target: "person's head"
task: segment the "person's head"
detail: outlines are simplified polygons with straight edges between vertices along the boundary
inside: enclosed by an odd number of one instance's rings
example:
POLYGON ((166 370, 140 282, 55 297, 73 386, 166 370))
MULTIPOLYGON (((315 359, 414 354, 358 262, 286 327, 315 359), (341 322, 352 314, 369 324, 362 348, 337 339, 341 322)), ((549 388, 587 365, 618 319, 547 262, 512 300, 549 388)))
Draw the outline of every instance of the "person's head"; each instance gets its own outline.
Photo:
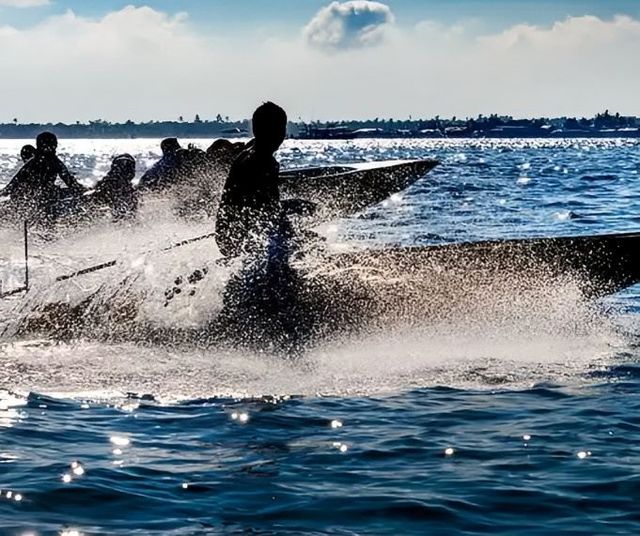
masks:
POLYGON ((207 155, 212 158, 216 159, 220 158, 224 158, 233 152, 233 144, 229 140, 221 138, 213 142, 207 149, 207 155))
POLYGON ((113 158, 110 173, 119 177, 130 181, 134 178, 136 165, 135 160, 131 155, 124 153, 113 158))
POLYGON ((287 117, 286 112, 280 107, 272 102, 266 102, 257 108, 253 114, 252 123, 252 127, 256 145, 257 148, 263 148, 275 153, 286 137, 287 117))
POLYGON ((36 148, 32 145, 28 144, 23 146, 20 152, 20 156, 23 162, 27 163, 26 162, 35 156, 36 150, 36 148))
POLYGON ((57 149, 58 142, 57 138, 54 133, 48 132, 42 132, 37 136, 36 141, 36 146, 38 151, 46 153, 55 153, 57 149))
POLYGON ((177 138, 167 138, 162 141, 160 145, 162 153, 166 156, 169 155, 173 155, 177 153, 181 148, 177 138))

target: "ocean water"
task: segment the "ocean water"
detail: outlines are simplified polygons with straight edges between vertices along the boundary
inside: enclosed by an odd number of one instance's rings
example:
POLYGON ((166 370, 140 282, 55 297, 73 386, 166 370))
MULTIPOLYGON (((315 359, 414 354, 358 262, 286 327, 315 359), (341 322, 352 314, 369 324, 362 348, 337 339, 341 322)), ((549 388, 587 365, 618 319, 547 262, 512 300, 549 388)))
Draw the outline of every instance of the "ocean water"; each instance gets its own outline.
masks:
MULTIPOLYGON (((0 535, 177 534, 519 534, 640 534, 637 500, 640 495, 640 289, 633 288, 597 303, 585 303, 570 284, 556 284, 533 296, 512 294, 509 285, 497 286, 471 310, 435 321, 425 318, 348 338, 336 338, 294 359, 231 348, 165 344, 139 338, 108 340, 112 318, 107 315, 94 332, 73 341, 10 336, 3 326, 29 314, 39 301, 54 295, 63 300, 95 286, 115 292, 131 273, 146 290, 161 286, 167 275, 186 272, 195 260, 215 254, 207 241, 162 256, 157 250, 173 242, 211 231, 211 222, 181 222, 167 207, 152 205, 132 228, 105 224, 63 232, 53 241, 31 236, 34 289, 30 298, 5 301, 0 313, 0 535), (51 277, 114 258, 122 261, 104 276, 51 285, 51 277)), ((289 141, 279 154, 282 165, 291 167, 394 159, 439 158, 441 165, 406 191, 350 219, 326 224, 321 230, 339 247, 379 247, 391 244, 426 244, 495 238, 576 235, 633 231, 640 227, 640 143, 626 140, 370 140, 327 142, 289 141)), ((140 173, 157 155, 158 140, 78 140, 60 144, 60 152, 84 183, 91 184, 107 170, 110 156, 128 150, 138 159, 140 173)), ((212 304, 213 282, 198 300, 164 312, 149 300, 139 305, 141 314, 162 315, 166 325, 193 324, 212 304)), ((7 285, 20 283, 22 246, 19 229, 0 229, 2 281, 7 285)), ((0 185, 16 167, 20 141, 0 141, 0 185)))

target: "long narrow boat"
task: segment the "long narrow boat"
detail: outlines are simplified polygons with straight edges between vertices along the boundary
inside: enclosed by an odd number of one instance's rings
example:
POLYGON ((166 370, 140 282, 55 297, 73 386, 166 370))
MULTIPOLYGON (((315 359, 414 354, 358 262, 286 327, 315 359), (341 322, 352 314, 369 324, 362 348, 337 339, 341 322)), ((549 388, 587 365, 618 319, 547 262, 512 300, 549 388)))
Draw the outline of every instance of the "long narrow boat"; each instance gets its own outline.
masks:
POLYGON ((417 247, 402 247, 382 249, 365 249, 360 251, 328 255, 323 259, 327 264, 327 270, 348 270, 354 267, 363 268, 370 273, 393 277, 400 275, 407 279, 414 278, 436 281, 446 274, 471 281, 480 278, 498 280, 511 276, 529 277, 532 281, 543 277, 551 279, 571 277, 587 296, 596 298, 613 293, 640 282, 640 233, 622 233, 598 235, 486 241, 417 247))
MULTIPOLYGON (((419 247, 398 247, 337 253, 325 251, 310 253, 294 261, 294 285, 285 291, 268 282, 260 287, 253 286, 258 278, 237 276, 222 311, 214 312, 210 322, 180 335, 171 330, 171 340, 229 340, 259 344, 270 339, 307 344, 346 331, 376 330, 409 323, 455 322, 494 315, 526 317, 537 310, 552 315, 554 310, 608 295, 640 282, 640 233, 591 236, 503 240, 419 247)), ((177 274, 151 289, 143 282, 138 293, 135 277, 123 283, 121 294, 110 284, 107 296, 102 291, 86 296, 56 304, 46 303, 32 311, 20 327, 21 332, 37 331, 54 336, 81 336, 88 326, 93 332, 98 324, 109 324, 109 335, 154 337, 166 328, 156 329, 152 318, 141 320, 136 304, 145 304, 172 317, 183 310, 191 310, 196 299, 212 304, 211 288, 202 278, 221 269, 215 261, 197 260, 193 257, 193 270, 200 276, 189 278, 187 273, 177 274), (185 281, 168 303, 165 291, 175 285, 177 281, 185 281)), ((68 280, 114 266, 116 261, 70 274, 61 274, 51 288, 56 296, 55 285, 66 285, 68 280)), ((111 280, 107 272, 103 280, 111 280)), ((211 280, 220 280, 220 273, 211 280)))
MULTIPOLYGON (((400 162, 377 162, 362 164, 307 168, 286 170, 281 173, 281 190, 284 198, 297 198, 314 202, 317 206, 315 222, 326 221, 351 215, 367 208, 410 186, 425 175, 439 163, 434 160, 421 160, 400 162)), ((176 198, 183 207, 193 206, 189 198, 206 203, 206 213, 215 214, 215 206, 221 193, 226 172, 209 170, 211 172, 201 173, 191 182, 192 177, 187 177, 159 195, 176 198)), ((61 195, 61 215, 72 222, 78 218, 85 221, 91 220, 93 215, 98 216, 99 205, 94 204, 90 193, 80 197, 65 194, 63 189, 61 195)), ((5 197, 0 203, 0 223, 15 222, 16 209, 5 197)), ((144 197, 151 194, 142 192, 144 197)))
POLYGON ((315 203, 318 207, 318 219, 327 220, 348 216, 361 211, 386 199, 390 196, 406 189, 423 177, 439 163, 434 159, 392 163, 371 163, 363 167, 353 166, 349 168, 345 166, 338 167, 335 172, 323 173, 319 170, 303 170, 286 172, 281 175, 283 193, 285 197, 304 199, 315 203))

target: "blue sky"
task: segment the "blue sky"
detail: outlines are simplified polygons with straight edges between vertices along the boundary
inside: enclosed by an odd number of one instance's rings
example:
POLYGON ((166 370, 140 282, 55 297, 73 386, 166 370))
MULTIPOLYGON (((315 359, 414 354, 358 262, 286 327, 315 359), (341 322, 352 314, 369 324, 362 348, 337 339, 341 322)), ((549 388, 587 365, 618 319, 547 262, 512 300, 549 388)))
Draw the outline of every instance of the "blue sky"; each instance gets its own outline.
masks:
MULTIPOLYGON (((324 0, 151 0, 140 2, 121 0, 51 0, 48 5, 26 9, 0 7, 0 22, 22 27, 33 24, 51 15, 63 13, 69 8, 80 15, 98 17, 131 4, 139 6, 146 5, 168 13, 187 11, 193 24, 209 31, 227 34, 239 31, 245 32, 256 28, 272 28, 280 32, 295 32, 321 8, 329 2, 324 0)), ((480 21, 483 28, 494 30, 504 28, 517 23, 546 24, 568 17, 588 14, 606 18, 619 14, 627 14, 640 19, 640 0, 389 0, 384 2, 391 7, 399 23, 408 24, 425 19, 435 20, 447 23, 470 19, 480 21)))
POLYGON ((5 111, 0 121, 18 117, 21 121, 124 120, 172 119, 181 116, 215 117, 216 113, 245 118, 255 105, 268 98, 282 103, 293 118, 328 119, 372 117, 469 116, 499 112, 516 116, 591 115, 607 108, 640 116, 640 71, 637 67, 640 53, 640 0, 271 0, 144 0, 134 3, 118 0, 0 0, 0 70, 3 74, 0 95, 5 111))

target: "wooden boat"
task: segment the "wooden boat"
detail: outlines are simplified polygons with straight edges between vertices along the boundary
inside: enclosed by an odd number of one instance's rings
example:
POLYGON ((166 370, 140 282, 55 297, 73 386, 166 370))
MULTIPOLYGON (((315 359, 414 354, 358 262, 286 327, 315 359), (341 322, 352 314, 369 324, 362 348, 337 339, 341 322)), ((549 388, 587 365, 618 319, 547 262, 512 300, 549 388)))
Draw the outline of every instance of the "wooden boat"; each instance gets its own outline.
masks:
MULTIPOLYGON (((434 160, 421 160, 402 162, 384 162, 284 170, 281 175, 281 191, 283 198, 296 198, 314 202, 317 206, 315 222, 326 221, 351 215, 379 202, 409 187, 436 166, 438 162, 434 160)), ((141 191, 142 199, 154 196, 174 197, 179 205, 181 214, 188 215, 201 209, 210 215, 215 214, 217 203, 224 184, 225 172, 210 170, 182 179, 160 193, 141 191)), ((90 192, 79 197, 67 193, 62 188, 59 195, 60 219, 71 223, 86 222, 100 217, 100 204, 95 203, 90 192)), ((6 198, 0 201, 0 222, 19 223, 23 211, 16 211, 16 207, 6 198)), ((108 217, 108 211, 101 211, 108 217)))
MULTIPOLYGON (((294 260, 291 278, 286 287, 266 276, 236 270, 225 290, 224 308, 212 312, 206 325, 187 330, 158 327, 151 318, 141 322, 136 304, 155 302, 159 311, 165 306, 170 317, 182 310, 188 310, 207 291, 206 274, 220 269, 214 261, 194 266, 194 273, 174 276, 161 285, 137 293, 135 278, 123 281, 121 293, 111 285, 107 294, 101 292, 60 303, 46 303, 34 309, 19 326, 18 333, 36 332, 55 337, 81 336, 87 328, 93 333, 99 324, 108 325, 108 336, 141 338, 147 340, 167 338, 174 342, 229 342, 254 346, 272 343, 287 350, 305 348, 321 339, 336 337, 339 333, 386 329, 395 325, 464 321, 497 315, 509 320, 515 314, 526 317, 538 309, 550 315, 568 302, 587 303, 640 282, 640 233, 489 241, 418 247, 398 247, 345 252, 315 251, 294 260), (167 290, 172 290, 172 299, 167 300, 167 290)), ((71 274, 61 274, 52 284, 64 285, 69 280, 107 269, 118 264, 112 261, 71 274)), ((174 247, 188 246, 193 241, 186 241, 174 247)), ((205 302, 210 304, 210 296, 205 295, 205 302)))

